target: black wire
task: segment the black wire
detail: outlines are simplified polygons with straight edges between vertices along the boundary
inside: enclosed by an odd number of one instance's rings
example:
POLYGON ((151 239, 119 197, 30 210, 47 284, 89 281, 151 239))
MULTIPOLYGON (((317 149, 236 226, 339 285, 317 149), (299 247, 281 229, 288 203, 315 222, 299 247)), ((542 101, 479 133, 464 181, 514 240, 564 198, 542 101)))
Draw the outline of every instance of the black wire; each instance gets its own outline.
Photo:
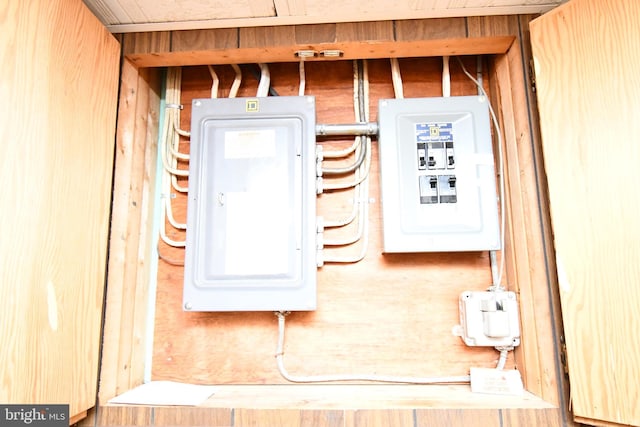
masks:
MULTIPOLYGON (((250 74, 259 82, 261 78, 261 72, 258 65, 256 64, 250 64, 248 66, 250 74)), ((269 88, 269 95, 272 96, 279 96, 279 95, 275 89, 270 85, 269 88)))

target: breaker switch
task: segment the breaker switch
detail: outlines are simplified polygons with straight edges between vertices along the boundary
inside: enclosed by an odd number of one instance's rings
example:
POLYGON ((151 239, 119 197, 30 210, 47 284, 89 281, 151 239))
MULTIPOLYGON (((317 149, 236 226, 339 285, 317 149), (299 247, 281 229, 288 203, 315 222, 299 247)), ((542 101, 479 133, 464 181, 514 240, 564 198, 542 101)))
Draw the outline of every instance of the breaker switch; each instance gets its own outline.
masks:
POLYGON ((424 170, 427 168, 426 155, 426 144, 424 143, 418 143, 417 145, 418 165, 418 169, 420 170, 424 170))
POLYGON ((440 142, 434 142, 428 144, 428 169, 432 170, 439 169, 445 169, 445 150, 444 143, 440 142))
POLYGON ((447 169, 454 169, 455 167, 455 158, 453 146, 453 141, 447 141, 446 144, 447 167, 447 169))
POLYGON ((431 176, 423 175, 419 177, 420 199, 420 204, 431 204, 438 203, 438 180, 437 176, 429 175, 431 176))
POLYGON ((457 203, 457 198, 456 177, 453 175, 438 175, 439 199, 440 203, 457 203))

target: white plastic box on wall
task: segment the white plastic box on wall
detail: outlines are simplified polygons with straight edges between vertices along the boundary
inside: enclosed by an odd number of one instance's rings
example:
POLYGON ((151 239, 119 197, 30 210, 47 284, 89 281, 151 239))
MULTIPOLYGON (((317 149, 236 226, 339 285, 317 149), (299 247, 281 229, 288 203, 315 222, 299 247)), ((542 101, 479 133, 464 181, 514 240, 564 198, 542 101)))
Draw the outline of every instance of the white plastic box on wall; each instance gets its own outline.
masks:
POLYGON ((383 99, 379 103, 379 144, 384 252, 434 252, 495 250, 500 248, 498 205, 488 106, 488 100, 483 95, 439 98, 383 99))

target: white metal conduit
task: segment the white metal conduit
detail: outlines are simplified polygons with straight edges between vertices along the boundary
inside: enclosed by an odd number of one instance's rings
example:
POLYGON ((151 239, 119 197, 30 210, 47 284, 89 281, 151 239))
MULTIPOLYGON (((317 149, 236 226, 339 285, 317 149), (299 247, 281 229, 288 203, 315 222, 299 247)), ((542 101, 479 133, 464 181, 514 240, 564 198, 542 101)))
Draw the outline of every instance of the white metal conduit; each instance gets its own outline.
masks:
POLYGON ((322 375, 304 376, 292 375, 286 369, 284 363, 285 316, 289 313, 279 312, 275 312, 278 319, 278 341, 275 355, 278 369, 282 377, 291 382, 298 383, 309 383, 328 382, 351 381, 382 382, 389 383, 420 384, 441 384, 464 383, 469 383, 471 378, 467 375, 457 376, 427 377, 413 377, 382 375, 368 374, 338 374, 322 375))
MULTIPOLYGON (((369 218, 369 175, 371 160, 371 140, 369 136, 356 138, 360 140, 356 148, 356 153, 360 154, 363 150, 365 154, 364 161, 357 167, 353 182, 331 184, 324 187, 331 190, 344 189, 354 187, 354 209, 357 209, 358 227, 355 237, 330 240, 324 242, 326 246, 344 246, 360 242, 359 250, 356 254, 347 256, 335 256, 323 255, 323 263, 353 263, 361 261, 365 256, 368 248, 369 218), (365 141, 364 146, 361 141, 365 141)), ((354 61, 354 110, 356 122, 367 122, 369 117, 369 100, 368 69, 367 62, 363 61, 360 67, 357 61, 354 61)))

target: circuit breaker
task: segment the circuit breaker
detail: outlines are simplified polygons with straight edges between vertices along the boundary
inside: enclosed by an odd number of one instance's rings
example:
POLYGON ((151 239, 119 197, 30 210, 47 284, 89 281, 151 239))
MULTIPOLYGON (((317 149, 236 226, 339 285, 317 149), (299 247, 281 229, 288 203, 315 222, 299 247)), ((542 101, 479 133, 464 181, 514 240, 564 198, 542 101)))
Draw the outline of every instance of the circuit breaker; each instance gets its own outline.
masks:
POLYGON ((192 112, 183 308, 190 311, 249 311, 312 310, 316 309, 315 144, 315 97, 274 97, 218 99, 195 99, 192 104, 192 112))
POLYGON ((379 101, 379 144, 384 252, 430 252, 495 250, 500 248, 497 193, 488 106, 488 100, 483 95, 439 98, 385 99, 379 101))

